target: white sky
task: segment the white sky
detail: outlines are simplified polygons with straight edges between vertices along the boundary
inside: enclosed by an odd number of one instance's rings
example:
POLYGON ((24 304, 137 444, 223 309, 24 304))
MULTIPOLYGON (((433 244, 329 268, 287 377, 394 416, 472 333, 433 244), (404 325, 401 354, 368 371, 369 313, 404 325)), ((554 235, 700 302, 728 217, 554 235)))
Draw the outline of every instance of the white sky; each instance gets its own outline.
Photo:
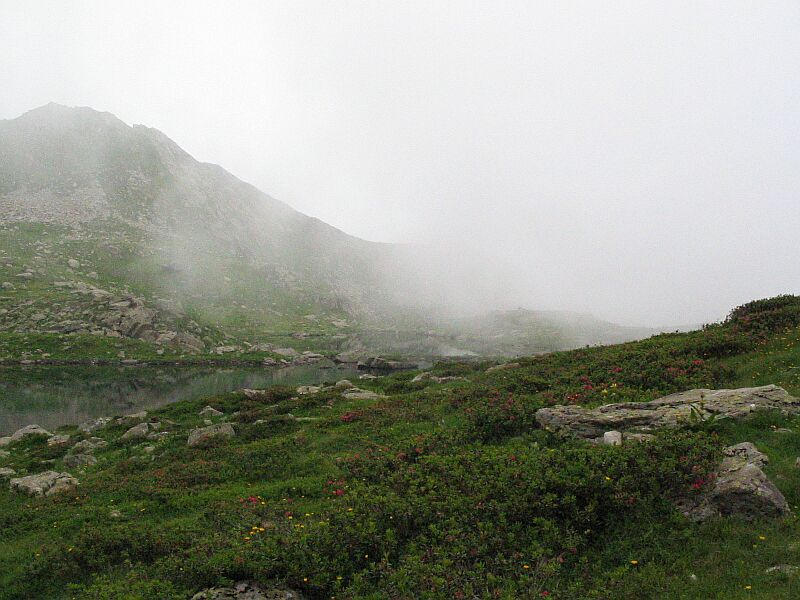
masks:
POLYGON ((160 2, 0 1, 0 118, 11 118, 50 101, 111 111, 126 122, 158 127, 198 159, 219 164, 273 196, 357 236, 379 241, 443 242, 455 256, 477 255, 511 269, 524 291, 513 299, 532 308, 582 309, 624 323, 679 324, 719 319, 736 303, 783 292, 800 293, 800 3, 795 1, 511 2, 490 1, 160 2))

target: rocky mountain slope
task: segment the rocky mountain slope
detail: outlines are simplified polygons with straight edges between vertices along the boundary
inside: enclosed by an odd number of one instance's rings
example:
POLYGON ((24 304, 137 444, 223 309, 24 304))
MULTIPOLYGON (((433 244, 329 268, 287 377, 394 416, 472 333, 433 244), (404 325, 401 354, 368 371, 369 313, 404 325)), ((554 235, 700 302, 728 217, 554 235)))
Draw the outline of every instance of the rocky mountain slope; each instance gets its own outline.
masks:
POLYGON ((221 347, 239 350, 291 346, 357 353, 377 348, 389 352, 428 354, 515 354, 642 337, 650 332, 620 329, 592 319, 570 324, 531 312, 523 326, 508 318, 469 322, 430 317, 444 307, 410 308, 398 299, 415 297, 414 287, 426 285, 410 276, 409 255, 402 247, 363 241, 297 211, 239 180, 219 166, 198 162, 159 131, 139 125, 130 127, 109 113, 50 104, 0 124, 0 330, 17 334, 43 333, 132 338, 181 352, 209 352, 221 347))

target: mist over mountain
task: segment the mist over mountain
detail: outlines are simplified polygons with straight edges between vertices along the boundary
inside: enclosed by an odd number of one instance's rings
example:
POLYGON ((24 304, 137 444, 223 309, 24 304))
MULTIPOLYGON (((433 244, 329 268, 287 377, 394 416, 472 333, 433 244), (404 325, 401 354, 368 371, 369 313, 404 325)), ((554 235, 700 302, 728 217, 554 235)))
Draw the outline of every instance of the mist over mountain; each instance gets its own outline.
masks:
MULTIPOLYGON (((38 281, 21 283, 26 288, 40 286, 25 296, 25 302, 45 298, 56 306, 67 306, 76 289, 140 296, 139 302, 177 307, 178 320, 191 318, 191 333, 209 345, 233 340, 276 341, 269 336, 323 336, 340 350, 374 349, 439 354, 514 354, 642 337, 653 330, 622 328, 590 318, 538 313, 487 313, 507 306, 514 284, 500 265, 482 262, 479 252, 473 257, 447 255, 447 249, 370 242, 349 235, 317 219, 305 215, 236 178, 219 166, 198 162, 160 131, 139 125, 131 127, 107 112, 50 104, 0 123, 0 217, 7 243, 17 239, 16 250, 5 248, 9 263, 38 281), (72 294, 53 297, 50 278, 72 294), (19 255, 27 235, 35 253, 19 255), (67 241, 73 246, 69 257, 55 249, 67 241), (72 259, 81 269, 67 266, 72 259), (40 267, 49 263, 55 272, 40 267), (58 272, 59 264, 70 272, 58 272)), ((66 317, 75 310, 66 309, 63 319, 34 319, 34 330, 83 331, 66 317)), ((9 327, 30 328, 33 308, 26 311, 12 310, 3 315, 9 327)), ((155 326, 142 338, 153 342, 177 328, 155 326)))

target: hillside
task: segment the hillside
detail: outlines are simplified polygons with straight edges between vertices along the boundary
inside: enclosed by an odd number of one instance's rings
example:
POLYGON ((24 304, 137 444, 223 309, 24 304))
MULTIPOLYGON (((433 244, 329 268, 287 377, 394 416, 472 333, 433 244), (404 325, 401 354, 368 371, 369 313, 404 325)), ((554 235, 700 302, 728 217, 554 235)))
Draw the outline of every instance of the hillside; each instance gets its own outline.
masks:
POLYGON ((649 340, 518 359, 511 363, 446 363, 425 372, 406 372, 375 379, 301 390, 279 386, 175 403, 155 412, 63 428, 55 436, 34 430, 5 441, 0 468, 14 470, 13 478, 53 469, 65 491, 38 498, 0 487, 0 594, 9 600, 35 597, 157 599, 202 598, 427 598, 684 599, 797 598, 800 567, 798 507, 800 503, 800 372, 800 297, 783 296, 738 307, 726 321, 695 332, 655 336, 649 340), (542 412, 576 412, 608 403, 649 410, 651 399, 700 388, 685 416, 642 434, 626 433, 620 446, 542 427, 542 412), (704 515, 697 523, 682 515, 683 507, 721 493, 726 464, 736 472, 760 477, 758 492, 743 486, 719 506, 734 516, 704 515), (725 407, 714 388, 749 388, 723 393, 754 401, 725 407), (283 592, 255 593, 256 586, 283 592))
POLYGON ((302 214, 241 181, 218 166, 198 162, 159 131, 139 125, 130 127, 109 113, 50 104, 11 120, 0 121, 0 259, 0 358, 42 359, 70 354, 70 348, 93 348, 95 358, 190 354, 208 354, 218 348, 239 352, 289 347, 359 354, 375 350, 427 355, 516 354, 630 339, 650 332, 620 329, 587 317, 570 324, 545 317, 538 323, 534 312, 521 330, 514 323, 493 319, 480 326, 451 319, 446 305, 410 305, 432 281, 414 275, 424 270, 423 259, 401 247, 364 241, 302 214))

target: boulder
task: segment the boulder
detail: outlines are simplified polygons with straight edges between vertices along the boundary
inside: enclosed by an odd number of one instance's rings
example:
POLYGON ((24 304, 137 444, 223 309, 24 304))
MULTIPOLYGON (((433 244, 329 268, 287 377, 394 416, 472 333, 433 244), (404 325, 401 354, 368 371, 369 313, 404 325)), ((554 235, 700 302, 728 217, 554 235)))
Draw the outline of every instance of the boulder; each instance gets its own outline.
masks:
POLYGON ((52 434, 38 425, 32 424, 18 430, 13 434, 10 437, 11 442, 16 442, 31 436, 45 436, 49 438, 53 436, 52 434))
POLYGON ((209 588, 195 594, 191 600, 303 600, 303 596, 298 592, 289 589, 281 588, 266 589, 253 582, 239 582, 231 587, 221 587, 209 588))
POLYGON ((678 504, 679 509, 688 518, 695 521, 702 521, 721 516, 731 516, 750 520, 782 517, 790 514, 789 506, 784 496, 762 471, 761 467, 766 461, 766 457, 750 443, 745 443, 723 449, 725 456, 711 484, 697 496, 680 500, 678 504))
POLYGON ((88 439, 82 440, 74 445, 71 450, 72 453, 88 453, 92 452, 96 449, 102 448, 108 445, 108 442, 98 437, 93 437, 88 439))
POLYGON ((232 425, 228 423, 221 423, 193 430, 189 435, 187 444, 191 447, 202 446, 216 440, 231 438, 235 436, 235 431, 232 425))
POLYGON ((791 396, 782 388, 772 385, 762 387, 718 390, 698 389, 675 394, 649 402, 631 402, 607 405, 592 409, 575 406, 559 406, 539 409, 534 417, 541 428, 553 431, 562 431, 581 438, 596 438, 610 430, 625 431, 648 431, 662 427, 672 427, 688 422, 693 418, 705 418, 716 417, 741 418, 759 410, 776 410, 786 414, 800 414, 800 400, 791 396))
POLYGON ((489 373, 504 370, 512 369, 520 367, 520 363, 516 362, 511 362, 493 366, 486 369, 486 372, 489 373))
POLYGON ((48 496, 59 493, 73 490, 78 484, 78 480, 68 473, 61 473, 54 471, 46 471, 46 472, 10 480, 10 490, 34 496, 48 496))
POLYGON ((54 435, 49 438, 47 444, 51 447, 62 446, 67 444, 70 439, 70 435, 54 435))
POLYGON ((224 413, 218 410, 217 410, 210 406, 206 406, 206 407, 202 409, 199 413, 200 416, 207 417, 215 417, 222 416, 224 413))
POLYGON ((386 396, 381 395, 371 391, 362 389, 355 387, 351 387, 353 388, 346 389, 342 392, 342 396, 347 399, 363 399, 372 400, 376 399, 385 398, 386 396))
POLYGON ((13 469, 7 467, 4 467, 0 468, 0 479, 9 479, 16 475, 16 471, 13 469))
POLYGON ((334 387, 338 390, 343 390, 347 389, 352 388, 355 386, 353 384, 350 380, 344 379, 336 382, 334 387))
POLYGON ((132 427, 121 436, 121 439, 143 439, 148 438, 151 432, 156 431, 160 428, 160 424, 156 423, 144 422, 132 427))
POLYGON ((75 468, 87 466, 91 466, 97 463, 97 460, 92 454, 68 454, 64 456, 63 461, 64 465, 69 468, 75 468))
POLYGON ((147 411, 142 411, 130 414, 119 417, 114 422, 119 425, 131 425, 143 421, 148 415, 147 411))
POLYGON ((618 431, 608 431, 603 434, 603 443, 607 445, 619 446, 622 445, 623 439, 623 434, 618 431))
POLYGON ((316 393, 320 391, 322 387, 318 386, 307 385, 305 386, 301 386, 297 388, 297 394, 304 395, 316 393))
POLYGON ((105 426, 112 421, 112 417, 99 417, 94 419, 86 421, 82 423, 78 427, 79 431, 86 433, 90 433, 105 426))

